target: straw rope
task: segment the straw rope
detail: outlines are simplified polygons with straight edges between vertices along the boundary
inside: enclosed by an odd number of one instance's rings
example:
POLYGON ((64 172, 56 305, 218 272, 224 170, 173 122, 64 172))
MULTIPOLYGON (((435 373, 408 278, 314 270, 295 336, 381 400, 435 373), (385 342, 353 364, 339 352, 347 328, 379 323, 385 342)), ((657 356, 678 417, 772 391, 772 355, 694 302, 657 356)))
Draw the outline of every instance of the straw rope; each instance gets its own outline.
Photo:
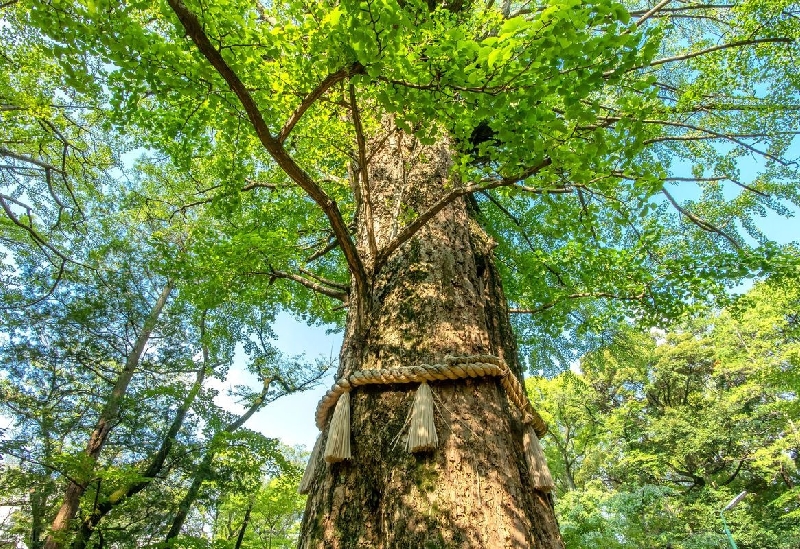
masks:
POLYGON ((332 387, 319 402, 316 413, 316 426, 323 431, 330 409, 335 406, 340 396, 353 388, 366 385, 389 384, 451 380, 484 377, 501 377, 500 382, 509 400, 522 413, 522 423, 531 425, 539 438, 547 432, 547 426, 529 402, 522 385, 516 376, 512 374, 503 360, 493 355, 469 355, 467 356, 447 356, 441 364, 422 364, 414 366, 388 369, 366 369, 355 372, 336 381, 332 387))

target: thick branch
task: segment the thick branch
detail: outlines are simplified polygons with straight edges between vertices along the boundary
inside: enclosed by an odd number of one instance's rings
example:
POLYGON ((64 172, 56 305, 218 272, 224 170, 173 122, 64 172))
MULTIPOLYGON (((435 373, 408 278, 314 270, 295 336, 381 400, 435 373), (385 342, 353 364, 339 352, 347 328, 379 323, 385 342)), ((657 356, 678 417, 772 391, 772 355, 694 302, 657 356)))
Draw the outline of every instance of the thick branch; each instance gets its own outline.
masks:
POLYGON ((363 264, 336 203, 324 191, 295 161, 276 138, 272 136, 260 110, 245 85, 224 59, 218 50, 212 45, 196 15, 189 10, 181 0, 167 0, 170 6, 177 16, 180 22, 201 53, 218 72, 238 98, 263 146, 288 176, 307 193, 310 198, 320 207, 330 222, 333 231, 339 241, 349 268, 353 275, 360 294, 366 295, 366 276, 363 264))
POLYGON ((337 83, 354 74, 357 74, 363 71, 363 66, 357 62, 350 66, 341 69, 329 75, 313 90, 308 95, 304 97, 301 103, 288 119, 281 130, 277 138, 280 143, 283 143, 307 110, 329 89, 337 83))
POLYGON ((539 164, 514 177, 509 177, 489 182, 469 185, 453 190, 448 193, 399 232, 395 237, 380 253, 376 261, 375 269, 376 273, 386 262, 393 252, 415 235, 424 225, 450 203, 460 197, 477 192, 484 191, 500 187, 513 185, 534 175, 551 164, 552 160, 548 156, 539 164))

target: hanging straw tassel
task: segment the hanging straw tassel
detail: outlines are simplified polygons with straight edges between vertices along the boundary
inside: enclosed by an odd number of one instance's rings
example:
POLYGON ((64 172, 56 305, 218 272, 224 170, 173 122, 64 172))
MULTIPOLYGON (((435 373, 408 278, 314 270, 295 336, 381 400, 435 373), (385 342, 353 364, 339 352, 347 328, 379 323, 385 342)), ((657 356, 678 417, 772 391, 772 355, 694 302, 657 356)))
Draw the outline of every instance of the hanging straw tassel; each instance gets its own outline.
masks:
POLYGON ((311 484, 315 474, 317 460, 322 444, 322 434, 320 434, 316 441, 309 459, 303 476, 299 484, 298 493, 302 495, 307 494, 310 490, 311 484))
POLYGON ((524 452, 529 468, 532 483, 535 488, 545 492, 549 492, 553 490, 555 486, 542 449, 541 445, 532 425, 526 425, 523 438, 524 452))
POLYGON ((413 404, 408 437, 407 442, 407 450, 410 452, 421 452, 434 450, 438 445, 438 439, 434 422, 433 403, 432 391, 426 382, 422 382, 417 390, 413 404))
POLYGON ((325 460, 329 463, 336 463, 351 458, 350 439, 350 395, 348 390, 340 395, 334 410, 333 416, 331 422, 325 449, 325 460))

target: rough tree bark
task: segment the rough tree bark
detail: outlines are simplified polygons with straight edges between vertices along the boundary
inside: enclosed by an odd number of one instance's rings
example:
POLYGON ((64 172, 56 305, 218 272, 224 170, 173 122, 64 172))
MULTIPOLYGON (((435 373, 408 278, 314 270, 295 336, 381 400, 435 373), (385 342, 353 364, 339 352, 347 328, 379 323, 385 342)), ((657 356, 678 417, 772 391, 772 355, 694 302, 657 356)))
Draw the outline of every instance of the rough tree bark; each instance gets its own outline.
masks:
MULTIPOLYGON (((320 454, 302 525, 300 548, 445 548, 563 548, 549 495, 531 488, 522 447, 522 426, 495 378, 431 383, 435 398, 439 447, 429 454, 415 455, 405 452, 404 428, 416 386, 403 385, 358 387, 351 394, 353 459, 327 466, 320 454)), ((389 257, 385 265, 374 268, 376 254, 401 230, 410 211, 419 214, 448 192, 449 144, 444 140, 429 148, 397 131, 381 147, 376 140, 368 149, 375 151, 365 177, 357 177, 360 203, 357 244, 371 277, 367 296, 361 304, 355 289, 350 293, 349 313, 338 376, 366 368, 388 368, 440 362, 445 355, 493 354, 504 359, 516 376, 521 374, 501 282, 493 258, 493 241, 478 225, 468 199, 456 199, 389 257)))

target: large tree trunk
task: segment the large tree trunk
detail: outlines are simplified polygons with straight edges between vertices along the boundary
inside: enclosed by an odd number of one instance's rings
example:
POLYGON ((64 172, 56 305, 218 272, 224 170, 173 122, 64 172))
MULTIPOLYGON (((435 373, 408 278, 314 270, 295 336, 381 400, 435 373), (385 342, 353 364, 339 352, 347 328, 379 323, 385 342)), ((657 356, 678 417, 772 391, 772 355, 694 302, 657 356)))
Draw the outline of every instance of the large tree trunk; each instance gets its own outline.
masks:
MULTIPOLYGON (((300 548, 536 547, 563 548, 549 494, 532 489, 523 452, 522 428, 496 377, 430 383, 435 396, 439 447, 428 454, 410 454, 405 450, 403 432, 416 385, 367 385, 352 390, 352 460, 326 466, 320 453, 302 527, 300 548)), ((371 280, 370 295, 361 304, 353 291, 338 375, 345 375, 364 368, 386 368, 438 363, 447 355, 491 354, 503 358, 516 376, 521 374, 502 287, 492 254, 493 242, 476 222, 468 200, 458 199, 435 216, 413 239, 401 246, 371 280)), ((446 192, 450 155, 446 141, 427 148, 408 136, 396 132, 370 163, 367 192, 362 189, 358 247, 363 257, 374 257, 370 250, 380 249, 401 229, 409 208, 419 214, 446 192), (374 227, 375 245, 369 244, 369 221, 374 227)))

